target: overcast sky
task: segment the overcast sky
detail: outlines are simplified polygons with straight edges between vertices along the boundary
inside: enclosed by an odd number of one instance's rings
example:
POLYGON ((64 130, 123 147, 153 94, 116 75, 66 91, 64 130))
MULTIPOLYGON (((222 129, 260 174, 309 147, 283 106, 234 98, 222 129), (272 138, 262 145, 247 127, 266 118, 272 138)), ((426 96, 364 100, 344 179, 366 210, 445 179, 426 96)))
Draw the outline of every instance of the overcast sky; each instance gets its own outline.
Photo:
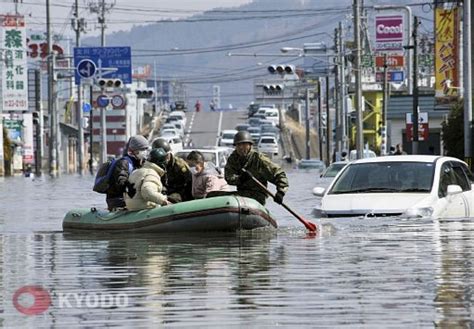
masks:
MULTIPOLYGON (((114 0, 106 0, 106 4, 115 4, 106 16, 107 26, 107 33, 120 30, 128 30, 134 25, 140 25, 163 19, 177 19, 186 17, 207 10, 218 8, 224 8, 237 7, 243 4, 252 2, 252 0, 114 0)), ((72 34, 70 25, 74 0, 50 0, 54 34, 72 34)), ((31 28, 39 30, 45 30, 46 14, 46 0, 23 0, 23 3, 18 5, 18 11, 27 17, 27 22, 31 28)), ((97 15, 91 13, 89 3, 97 4, 100 0, 79 0, 79 11, 80 17, 86 18, 88 25, 88 35, 96 35, 100 32, 97 28, 97 15)), ((15 7, 12 0, 0 0, 0 14, 14 13, 15 7)))

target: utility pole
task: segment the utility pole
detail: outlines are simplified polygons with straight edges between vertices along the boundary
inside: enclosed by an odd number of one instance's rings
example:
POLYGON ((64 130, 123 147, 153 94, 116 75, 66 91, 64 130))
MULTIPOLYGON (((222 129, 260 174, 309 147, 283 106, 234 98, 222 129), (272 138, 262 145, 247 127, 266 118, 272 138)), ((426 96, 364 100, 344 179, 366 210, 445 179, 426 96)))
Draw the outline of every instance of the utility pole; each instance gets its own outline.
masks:
POLYGON ((387 150, 388 142, 387 138, 388 126, 387 116, 389 95, 388 80, 387 54, 385 52, 384 56, 383 85, 383 97, 382 120, 382 140, 383 138, 381 150, 382 155, 387 155, 387 150))
POLYGON ((363 129, 362 98, 361 70, 361 50, 360 27, 360 0, 353 0, 354 31, 355 51, 354 69, 355 73, 355 97, 356 119, 356 140, 357 158, 359 159, 363 158, 363 146, 364 142, 363 129))
MULTIPOLYGON (((78 170, 79 174, 83 175, 84 153, 84 139, 83 120, 82 97, 82 92, 81 83, 79 83, 77 87, 77 92, 76 115, 78 127, 78 145, 77 149, 78 161, 78 170)), ((84 20, 79 18, 79 7, 78 0, 75 0, 75 11, 74 16, 75 16, 72 20, 72 26, 75 31, 76 35, 76 47, 80 47, 80 35, 84 30, 84 20)))
MULTIPOLYGON (((115 3, 107 5, 104 0, 100 0, 100 3, 95 5, 91 5, 90 11, 98 14, 98 23, 100 24, 101 34, 101 47, 105 47, 105 31, 106 27, 105 18, 105 13, 111 9, 115 4, 115 3)), ((101 164, 106 162, 107 158, 107 138, 106 115, 106 109, 102 107, 100 109, 100 116, 101 138, 101 144, 102 146, 100 156, 100 160, 101 164)))
POLYGON ((463 81, 464 118, 464 154, 465 160, 472 169, 472 127, 473 112, 472 105, 472 66, 471 59, 472 61, 471 18, 471 1, 469 0, 463 2, 463 81))
POLYGON ((49 174, 55 177, 58 173, 58 156, 59 154, 57 137, 58 133, 58 125, 54 100, 55 91, 54 88, 54 64, 55 58, 52 47, 51 23, 50 6, 50 0, 46 0, 46 9, 47 41, 48 53, 47 57, 48 75, 48 112, 50 124, 49 156, 50 161, 49 174))
POLYGON ((319 150, 319 157, 322 162, 324 158, 323 153, 323 147, 322 142, 323 144, 322 122, 322 99, 321 84, 321 80, 322 79, 318 78, 317 83, 318 104, 318 130, 319 150))
POLYGON ((43 118, 41 96, 41 72, 39 69, 35 69, 34 73, 35 85, 35 109, 38 114, 38 121, 36 125, 36 141, 35 164, 35 176, 40 177, 42 173, 42 167, 43 131, 43 118))
POLYGON ((310 91, 308 87, 306 89, 306 94, 305 101, 306 99, 305 106, 305 131, 306 135, 305 142, 306 140, 305 146, 306 144, 306 159, 310 160, 310 122, 309 117, 310 91))
POLYGON ((340 22, 338 27, 339 31, 339 54, 340 76, 340 90, 341 124, 341 134, 342 144, 341 151, 348 150, 347 141, 347 114, 346 91, 346 84, 345 80, 346 76, 345 59, 345 50, 343 36, 344 38, 343 31, 343 27, 342 22, 340 22))
POLYGON ((334 28, 334 48, 337 55, 335 60, 334 79, 334 95, 333 93, 335 108, 335 117, 336 137, 335 148, 336 146, 335 152, 341 152, 341 111, 340 104, 341 106, 340 99, 340 78, 339 80, 340 72, 340 67, 339 38, 338 36, 339 32, 338 28, 334 28))
POLYGON ((332 132, 331 125, 330 117, 329 100, 330 93, 329 82, 329 71, 326 77, 326 166, 329 166, 331 158, 331 136, 332 132))
POLYGON ((89 90, 89 101, 91 105, 89 121, 89 126, 90 132, 89 130, 90 138, 90 151, 89 168, 90 174, 93 175, 93 105, 92 107, 93 101, 93 86, 91 83, 89 90))
POLYGON ((417 36, 418 24, 419 24, 417 15, 414 17, 413 40, 413 96, 413 104, 412 115, 413 129, 412 154, 418 154, 418 143, 419 139, 418 132, 418 119, 419 115, 418 110, 418 73, 417 75, 418 68, 417 61, 418 63, 417 56, 417 36))

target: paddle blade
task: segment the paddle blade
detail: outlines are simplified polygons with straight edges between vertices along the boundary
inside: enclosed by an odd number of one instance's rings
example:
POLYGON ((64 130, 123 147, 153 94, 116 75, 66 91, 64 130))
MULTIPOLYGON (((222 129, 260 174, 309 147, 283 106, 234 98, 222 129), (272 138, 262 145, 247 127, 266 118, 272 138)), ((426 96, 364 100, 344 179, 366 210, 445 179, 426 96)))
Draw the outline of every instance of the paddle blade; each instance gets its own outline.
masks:
POLYGON ((318 230, 316 224, 315 224, 300 217, 300 221, 304 224, 307 229, 312 232, 317 232, 318 230))

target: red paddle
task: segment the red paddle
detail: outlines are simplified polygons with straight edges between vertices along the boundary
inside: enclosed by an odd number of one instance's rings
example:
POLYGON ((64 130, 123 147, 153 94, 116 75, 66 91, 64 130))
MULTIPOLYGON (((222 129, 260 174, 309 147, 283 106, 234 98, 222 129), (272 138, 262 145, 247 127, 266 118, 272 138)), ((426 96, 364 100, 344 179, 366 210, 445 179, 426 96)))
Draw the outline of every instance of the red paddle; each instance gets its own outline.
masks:
MULTIPOLYGON (((281 205, 300 221, 309 231, 313 232, 317 232, 317 225, 305 219, 301 216, 299 215, 290 208, 284 203, 281 203, 281 205)), ((256 183, 270 196, 273 198, 276 196, 269 190, 257 179, 248 171, 244 168, 242 168, 242 171, 247 173, 252 179, 256 183)))

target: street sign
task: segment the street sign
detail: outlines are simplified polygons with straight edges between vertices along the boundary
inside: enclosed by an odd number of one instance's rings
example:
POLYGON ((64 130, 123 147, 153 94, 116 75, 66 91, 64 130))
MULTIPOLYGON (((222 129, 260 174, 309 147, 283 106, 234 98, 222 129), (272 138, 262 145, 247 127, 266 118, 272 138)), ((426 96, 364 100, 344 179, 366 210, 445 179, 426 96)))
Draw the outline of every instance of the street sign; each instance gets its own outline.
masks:
POLYGON ((79 84, 82 78, 87 78, 86 75, 91 73, 91 65, 87 66, 87 63, 93 63, 96 69, 95 76, 102 78, 104 77, 108 79, 119 79, 123 81, 123 83, 132 83, 131 51, 131 47, 76 47, 74 50, 74 66, 76 67, 75 76, 75 83, 79 84), (79 66, 84 60, 88 60, 81 67, 84 71, 84 75, 79 75, 79 66))
MULTIPOLYGON (((386 63, 388 68, 389 67, 403 67, 404 65, 404 56, 402 55, 389 55, 391 56, 387 56, 386 63)), ((376 67, 384 67, 385 61, 384 56, 376 56, 375 61, 375 63, 376 67)))
POLYGON ((120 95, 113 95, 111 99, 111 103, 114 108, 119 108, 119 109, 124 107, 125 103, 125 102, 124 98, 120 95))
MULTIPOLYGON (((388 71, 387 74, 387 81, 392 82, 403 82, 404 80, 404 71, 388 71)), ((376 72, 376 82, 383 82, 384 78, 384 76, 383 72, 376 72)))
POLYGON ((83 59, 85 60, 80 61, 76 68, 77 74, 82 78, 90 78, 94 76, 95 76, 97 70, 96 66, 94 62, 88 59, 83 59))
POLYGON ((91 105, 88 103, 83 103, 83 104, 82 108, 84 113, 89 113, 91 110, 91 105))
POLYGON ((98 107, 103 108, 107 107, 109 103, 109 99, 107 95, 99 95, 96 100, 98 107))
MULTIPOLYGON (((420 112, 418 116, 418 134, 419 138, 417 139, 420 141, 424 141, 428 140, 429 136, 429 125, 428 112, 420 112)), ((408 141, 412 141, 413 139, 413 122, 412 113, 406 113, 406 137, 408 141)))

